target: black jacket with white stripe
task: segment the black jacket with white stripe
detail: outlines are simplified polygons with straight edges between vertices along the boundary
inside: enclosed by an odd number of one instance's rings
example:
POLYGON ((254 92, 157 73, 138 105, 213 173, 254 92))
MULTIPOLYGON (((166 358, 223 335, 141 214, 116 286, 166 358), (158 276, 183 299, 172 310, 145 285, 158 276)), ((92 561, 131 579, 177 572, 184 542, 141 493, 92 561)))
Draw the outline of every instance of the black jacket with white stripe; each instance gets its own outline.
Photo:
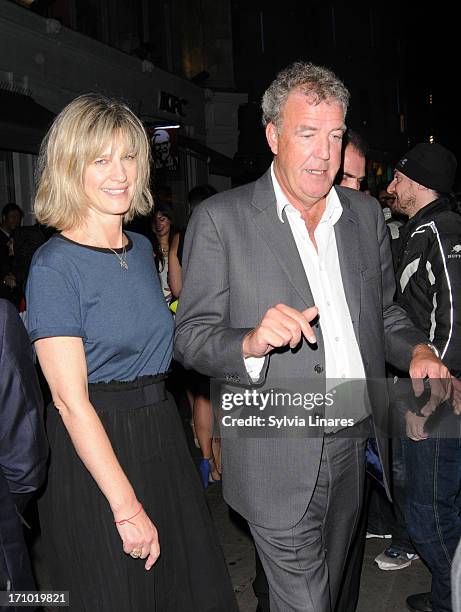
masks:
POLYGON ((427 335, 429 339, 438 349, 441 357, 454 376, 461 377, 461 215, 456 213, 450 197, 441 197, 422 209, 400 229, 400 246, 397 259, 396 281, 397 285, 397 302, 403 307, 414 324, 427 335))

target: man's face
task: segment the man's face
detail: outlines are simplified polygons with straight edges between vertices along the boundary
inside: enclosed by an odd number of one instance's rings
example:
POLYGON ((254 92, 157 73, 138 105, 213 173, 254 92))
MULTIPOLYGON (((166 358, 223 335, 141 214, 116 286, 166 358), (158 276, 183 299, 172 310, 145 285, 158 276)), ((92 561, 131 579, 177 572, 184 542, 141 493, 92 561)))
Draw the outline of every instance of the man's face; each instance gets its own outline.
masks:
POLYGON ((291 203, 300 209, 308 210, 327 195, 333 183, 341 162, 341 141, 345 130, 343 109, 340 103, 334 100, 313 104, 311 99, 299 91, 293 91, 289 95, 282 111, 279 129, 270 122, 266 129, 266 138, 275 157, 274 166, 276 177, 291 203))
POLYGON ((394 177, 387 189, 388 193, 396 198, 391 202, 389 202, 389 206, 393 212, 399 213, 411 217, 416 205, 416 189, 417 183, 396 170, 394 173, 394 177))
POLYGON ((366 175, 365 169, 366 165, 366 158, 351 144, 347 144, 344 154, 343 175, 340 184, 342 186, 348 187, 355 190, 360 190, 360 186, 366 175))
POLYGON ((20 226, 21 222, 21 213, 16 210, 11 210, 8 214, 3 216, 2 223, 7 232, 11 233, 18 227, 20 226))

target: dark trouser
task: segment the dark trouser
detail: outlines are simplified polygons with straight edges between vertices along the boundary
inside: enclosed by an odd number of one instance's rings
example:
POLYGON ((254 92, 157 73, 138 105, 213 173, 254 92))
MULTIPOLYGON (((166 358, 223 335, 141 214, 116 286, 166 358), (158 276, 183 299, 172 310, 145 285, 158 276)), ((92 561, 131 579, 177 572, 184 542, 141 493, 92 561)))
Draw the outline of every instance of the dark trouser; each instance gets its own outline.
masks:
POLYGON ((432 603, 434 612, 451 612, 451 600, 450 577, 452 559, 461 536, 461 454, 460 419, 456 418, 454 432, 459 436, 455 438, 447 438, 435 437, 416 442, 406 439, 403 443, 403 454, 407 476, 406 483, 406 502, 405 509, 407 529, 418 552, 427 564, 432 574, 432 603))
POLYGON ((298 524, 289 529, 275 530, 249 524, 269 583, 271 612, 329 612, 334 609, 348 550, 357 524, 362 502, 365 461, 364 452, 368 431, 363 437, 351 439, 333 435, 325 437, 318 479, 313 495, 305 514, 298 524))
POLYGON ((405 519, 406 478, 402 447, 403 441, 398 437, 394 437, 391 442, 392 456, 392 475, 393 477, 392 488, 394 519, 390 533, 392 534, 392 546, 400 550, 405 553, 413 554, 416 552, 409 536, 405 519))
MULTIPOLYGON (((382 535, 393 533, 395 519, 393 507, 392 503, 388 499, 385 491, 381 484, 376 481, 373 477, 369 476, 370 480, 369 486, 370 494, 367 522, 367 531, 373 534, 382 535)), ((389 542, 385 540, 383 542, 389 542)))
POLYGON ((346 562, 339 594, 336 604, 335 612, 355 612, 358 603, 360 588, 360 583, 366 542, 367 520, 372 486, 374 481, 372 477, 367 475, 365 479, 365 489, 362 509, 356 531, 352 540, 346 562))
POLYGON ((256 547, 255 545, 255 578, 253 582, 253 590, 255 595, 258 600, 259 609, 263 612, 270 612, 269 591, 269 587, 264 569, 256 547))

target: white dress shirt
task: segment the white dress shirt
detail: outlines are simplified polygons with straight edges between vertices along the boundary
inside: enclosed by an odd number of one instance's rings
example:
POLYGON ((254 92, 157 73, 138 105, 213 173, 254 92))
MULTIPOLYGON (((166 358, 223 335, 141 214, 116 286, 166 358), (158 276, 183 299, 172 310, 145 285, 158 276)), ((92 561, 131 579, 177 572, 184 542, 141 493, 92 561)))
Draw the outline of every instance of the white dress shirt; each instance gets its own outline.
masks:
MULTIPOLYGON (((325 372, 327 380, 331 380, 331 386, 335 386, 335 379, 365 379, 365 373, 362 359, 352 323, 342 281, 334 227, 342 213, 342 206, 336 191, 332 188, 326 198, 326 208, 314 232, 317 250, 312 242, 300 213, 288 200, 277 180, 272 163, 271 175, 276 198, 278 219, 284 224, 282 213, 286 213, 315 303, 319 311, 325 354, 325 372)), ((252 380, 257 380, 265 359, 249 357, 245 361, 247 370, 252 380)))

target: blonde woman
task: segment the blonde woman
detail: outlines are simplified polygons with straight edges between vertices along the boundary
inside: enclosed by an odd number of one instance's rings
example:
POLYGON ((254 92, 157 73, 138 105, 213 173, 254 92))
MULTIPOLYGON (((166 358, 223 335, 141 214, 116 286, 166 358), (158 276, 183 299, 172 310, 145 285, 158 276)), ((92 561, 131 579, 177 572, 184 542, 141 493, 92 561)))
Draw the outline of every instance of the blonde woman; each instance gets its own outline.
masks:
POLYGON ((232 589, 193 465, 186 446, 175 407, 163 384, 171 360, 173 323, 159 285, 149 241, 138 234, 123 231, 122 222, 152 210, 152 198, 149 192, 149 145, 141 123, 123 103, 90 93, 74 100, 57 117, 42 146, 39 161, 39 180, 35 209, 38 222, 58 228, 59 232, 34 255, 27 288, 28 328, 54 400, 48 408, 47 430, 52 451, 47 487, 39 511, 52 587, 70 591, 70 609, 81 612, 164 612, 236 610, 232 589))

